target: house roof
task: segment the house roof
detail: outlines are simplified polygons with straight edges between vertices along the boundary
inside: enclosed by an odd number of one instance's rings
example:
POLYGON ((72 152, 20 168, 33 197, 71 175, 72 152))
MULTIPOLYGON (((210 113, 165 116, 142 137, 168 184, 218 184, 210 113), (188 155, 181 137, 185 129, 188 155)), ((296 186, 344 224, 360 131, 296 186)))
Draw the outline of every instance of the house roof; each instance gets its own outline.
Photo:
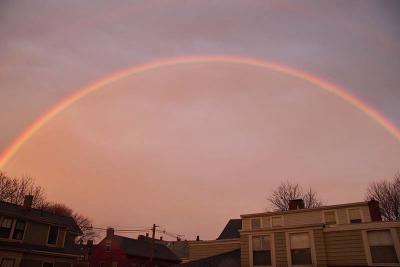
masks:
POLYGON ((33 208, 27 209, 22 206, 6 202, 0 201, 0 213, 7 216, 10 216, 26 220, 39 222, 42 223, 60 226, 65 227, 71 232, 78 234, 82 234, 81 230, 72 217, 60 215, 44 211, 39 209, 33 208))
POLYGON ((342 204, 331 205, 323 206, 312 208, 308 208, 292 210, 282 211, 264 212, 260 213, 246 214, 241 215, 241 218, 246 218, 251 217, 262 216, 279 215, 283 214, 296 213, 313 211, 329 209, 343 208, 348 207, 368 206, 368 201, 363 201, 365 202, 358 202, 342 204))
POLYGON ((233 239, 240 238, 240 235, 239 230, 241 230, 242 226, 242 220, 240 219, 230 219, 221 233, 217 239, 218 240, 229 239, 233 239))
MULTIPOLYGON (((125 252, 128 256, 148 257, 151 249, 151 242, 146 240, 141 240, 133 239, 126 237, 115 235, 113 237, 113 241, 117 242, 125 252)), ((172 261, 178 263, 181 261, 169 248, 164 245, 154 242, 154 258, 163 260, 172 261)))
POLYGON ((240 267, 241 265, 241 253, 240 249, 237 249, 232 251, 216 255, 201 259, 184 263, 182 264, 176 265, 173 267, 240 267))

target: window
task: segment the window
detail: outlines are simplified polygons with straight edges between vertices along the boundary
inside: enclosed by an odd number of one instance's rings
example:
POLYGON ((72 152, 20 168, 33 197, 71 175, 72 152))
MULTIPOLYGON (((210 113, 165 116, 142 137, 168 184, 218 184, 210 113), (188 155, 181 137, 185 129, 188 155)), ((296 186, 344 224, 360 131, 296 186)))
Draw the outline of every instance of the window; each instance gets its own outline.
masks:
POLYGON ((349 222, 352 224, 356 223, 360 223, 362 222, 360 209, 358 208, 350 208, 352 209, 348 209, 349 222))
POLYGON ((9 238, 11 231, 13 220, 12 218, 7 217, 3 217, 1 221, 0 230, 0 238, 9 238))
POLYGON ((271 252, 270 237, 268 236, 254 236, 252 240, 253 258, 253 266, 270 266, 271 264, 271 252))
POLYGON ((43 267, 54 267, 54 263, 47 262, 43 262, 43 267))
POLYGON ((374 263, 398 263, 398 259, 393 242, 392 236, 390 230, 378 230, 376 231, 368 231, 367 233, 370 249, 372 261, 374 263))
POLYGON ((291 260, 293 265, 308 265, 312 264, 311 254, 311 250, 309 234, 307 233, 296 233, 294 234, 290 234, 290 242, 291 256, 291 260))
POLYGON ((277 217, 272 217, 271 221, 272 223, 272 227, 282 226, 283 225, 282 220, 282 216, 275 216, 277 217))
POLYGON ((26 225, 25 221, 19 220, 17 220, 15 226, 13 234, 13 239, 18 240, 22 240, 24 235, 25 229, 25 225, 26 225))
POLYGON ((52 245, 56 245, 58 237, 59 232, 59 228, 56 226, 50 226, 48 238, 48 242, 47 243, 52 245))
POLYGON ((106 252, 110 252, 111 250, 111 240, 106 240, 105 248, 106 252))
POLYGON ((335 211, 331 210, 333 211, 324 211, 324 220, 325 224, 329 225, 334 224, 336 224, 336 216, 335 211))
POLYGON ((251 226, 253 230, 256 229, 260 229, 261 227, 261 222, 260 218, 252 218, 251 221, 251 226))
POLYGON ((1 262, 1 267, 14 267, 15 265, 15 259, 5 258, 3 258, 1 262))

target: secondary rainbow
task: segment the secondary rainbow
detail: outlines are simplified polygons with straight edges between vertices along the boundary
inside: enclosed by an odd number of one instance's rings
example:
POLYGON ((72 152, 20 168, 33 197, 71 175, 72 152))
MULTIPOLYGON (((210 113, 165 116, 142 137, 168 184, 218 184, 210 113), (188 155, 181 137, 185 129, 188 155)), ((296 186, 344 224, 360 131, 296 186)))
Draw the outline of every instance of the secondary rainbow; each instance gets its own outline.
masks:
POLYGON ((292 76, 306 81, 339 97, 356 108, 362 111, 382 126, 400 142, 400 130, 396 126, 377 111, 352 95, 343 89, 333 84, 308 73, 277 63, 247 57, 223 55, 203 55, 199 56, 180 57, 163 59, 146 63, 116 72, 90 84, 78 90, 73 94, 59 102, 38 118, 28 127, 4 150, 0 156, 0 169, 5 167, 8 161, 14 156, 24 143, 28 140, 47 123, 58 114, 83 98, 107 85, 132 75, 158 68, 182 64, 205 63, 219 62, 224 63, 241 64, 264 68, 292 76))

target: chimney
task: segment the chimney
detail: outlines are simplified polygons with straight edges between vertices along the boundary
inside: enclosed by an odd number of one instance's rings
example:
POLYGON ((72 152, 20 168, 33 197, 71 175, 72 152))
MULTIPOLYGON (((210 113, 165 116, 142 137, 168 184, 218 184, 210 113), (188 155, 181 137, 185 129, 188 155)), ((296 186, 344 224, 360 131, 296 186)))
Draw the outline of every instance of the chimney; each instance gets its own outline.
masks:
POLYGON ((92 247, 94 243, 93 240, 87 240, 87 245, 88 247, 92 247))
POLYGON ((23 207, 27 210, 30 210, 32 206, 33 200, 33 195, 26 195, 24 199, 23 207))
POLYGON ((106 236, 107 237, 113 237, 114 235, 114 228, 109 227, 108 229, 107 227, 106 236))
POLYGON ((161 235, 160 237, 160 241, 163 241, 163 237, 161 235))
POLYGON ((200 241, 199 234, 196 238, 196 241, 200 241))
POLYGON ((304 200, 302 199, 292 199, 294 200, 289 200, 289 210, 291 210, 304 209, 305 207, 304 200))
POLYGON ((369 202, 368 200, 368 204, 370 216, 372 221, 382 221, 381 213, 380 211, 379 202, 373 199, 372 198, 369 202))

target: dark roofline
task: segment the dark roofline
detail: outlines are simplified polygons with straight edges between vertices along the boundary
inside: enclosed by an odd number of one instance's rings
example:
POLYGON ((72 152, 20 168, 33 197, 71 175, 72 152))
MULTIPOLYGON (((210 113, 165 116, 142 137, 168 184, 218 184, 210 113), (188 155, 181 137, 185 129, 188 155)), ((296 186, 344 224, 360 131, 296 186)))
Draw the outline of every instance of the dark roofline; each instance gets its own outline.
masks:
POLYGON ((6 215, 13 216, 27 220, 60 226, 67 227, 70 232, 75 233, 79 235, 83 234, 82 230, 79 227, 73 217, 49 212, 42 209, 35 208, 31 208, 27 209, 20 205, 4 201, 0 201, 0 208, 0 212, 6 215), (53 221, 59 219, 64 220, 64 222, 58 221, 53 221), (5 210, 1 208, 3 206, 5 206, 5 210), (8 207, 12 210, 7 210, 8 207))

